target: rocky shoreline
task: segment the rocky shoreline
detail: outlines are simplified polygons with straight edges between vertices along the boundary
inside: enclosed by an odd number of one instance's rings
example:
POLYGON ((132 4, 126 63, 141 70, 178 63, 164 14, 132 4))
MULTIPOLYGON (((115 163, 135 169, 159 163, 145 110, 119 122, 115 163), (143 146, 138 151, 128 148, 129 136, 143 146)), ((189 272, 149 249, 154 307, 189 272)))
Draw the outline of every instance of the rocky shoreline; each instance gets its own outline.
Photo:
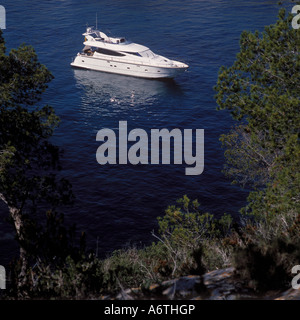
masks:
POLYGON ((230 267, 231 268, 220 269, 206 273, 202 276, 190 275, 171 280, 164 281, 160 284, 152 284, 148 289, 136 288, 123 289, 115 296, 102 296, 101 299, 106 300, 300 300, 300 289, 298 290, 291 288, 285 291, 273 291, 262 294, 258 294, 239 281, 234 272, 234 268, 230 267))

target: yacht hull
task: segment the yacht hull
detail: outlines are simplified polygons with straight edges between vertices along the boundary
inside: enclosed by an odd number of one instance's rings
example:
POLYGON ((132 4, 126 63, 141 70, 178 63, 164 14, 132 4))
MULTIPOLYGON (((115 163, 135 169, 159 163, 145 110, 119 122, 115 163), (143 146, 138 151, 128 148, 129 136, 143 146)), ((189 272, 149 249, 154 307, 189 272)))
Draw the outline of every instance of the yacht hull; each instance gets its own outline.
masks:
POLYGON ((178 62, 174 61, 177 65, 174 67, 164 67, 152 65, 148 65, 143 63, 136 63, 124 61, 117 61, 116 59, 112 58, 101 59, 97 57, 90 56, 78 54, 74 60, 70 65, 74 67, 105 72, 137 77, 154 79, 161 78, 174 78, 179 74, 187 70, 188 66, 183 63, 178 62))

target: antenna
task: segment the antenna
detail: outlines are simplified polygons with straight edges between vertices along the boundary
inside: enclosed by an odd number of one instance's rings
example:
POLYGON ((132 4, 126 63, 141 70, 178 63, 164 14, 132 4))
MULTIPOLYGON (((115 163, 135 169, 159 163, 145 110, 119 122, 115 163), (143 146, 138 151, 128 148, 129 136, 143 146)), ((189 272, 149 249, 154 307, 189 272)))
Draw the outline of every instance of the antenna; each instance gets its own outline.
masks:
POLYGON ((97 16, 97 12, 96 15, 96 30, 98 30, 97 23, 98 25, 97 19, 98 21, 97 16))

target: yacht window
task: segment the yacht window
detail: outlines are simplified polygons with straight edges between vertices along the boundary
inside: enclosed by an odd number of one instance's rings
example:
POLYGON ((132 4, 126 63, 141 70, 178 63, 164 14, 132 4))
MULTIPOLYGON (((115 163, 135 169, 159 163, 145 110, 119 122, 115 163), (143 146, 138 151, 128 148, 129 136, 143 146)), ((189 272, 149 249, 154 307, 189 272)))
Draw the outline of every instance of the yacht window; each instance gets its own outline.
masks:
POLYGON ((146 50, 140 53, 142 57, 154 58, 153 57, 155 56, 153 52, 150 50, 146 50))
POLYGON ((88 35, 91 36, 94 38, 100 37, 95 33, 95 32, 88 35))
POLYGON ((135 55, 141 57, 141 55, 137 52, 131 52, 121 51, 127 54, 135 55))
POLYGON ((125 56, 125 55, 119 52, 111 50, 101 48, 97 48, 96 51, 101 54, 109 55, 114 56, 125 56))

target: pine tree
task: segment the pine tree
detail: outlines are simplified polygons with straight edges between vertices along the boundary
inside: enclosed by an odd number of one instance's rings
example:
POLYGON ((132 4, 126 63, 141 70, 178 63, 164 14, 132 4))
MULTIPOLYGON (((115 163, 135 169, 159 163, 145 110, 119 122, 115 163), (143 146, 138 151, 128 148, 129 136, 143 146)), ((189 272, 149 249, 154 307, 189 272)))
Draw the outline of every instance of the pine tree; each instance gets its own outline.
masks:
POLYGON ((248 208, 252 213, 271 212, 281 212, 289 207, 299 208, 300 181, 299 170, 299 160, 300 86, 300 31, 291 27, 292 15, 281 9, 279 13, 278 21, 273 25, 267 26, 263 32, 243 32, 240 41, 240 50, 233 65, 228 68, 224 67, 220 68, 216 90, 216 100, 220 109, 226 109, 230 111, 233 117, 239 124, 227 134, 222 136, 221 140, 225 148, 226 163, 225 172, 237 182, 251 184, 260 188, 250 195, 248 208))
POLYGON ((60 168, 59 161, 59 148, 51 144, 49 140, 58 124, 59 120, 51 106, 37 107, 36 105, 53 77, 46 67, 39 62, 33 47, 23 45, 16 49, 12 49, 7 56, 6 52, 5 43, 0 29, 0 199, 6 203, 9 209, 10 218, 16 231, 16 237, 20 245, 20 260, 22 265, 20 278, 24 277, 28 261, 28 245, 30 248, 30 241, 27 237, 27 228, 40 212, 41 208, 54 211, 60 204, 70 201, 72 197, 70 184, 66 180, 57 178, 55 173, 60 168))

